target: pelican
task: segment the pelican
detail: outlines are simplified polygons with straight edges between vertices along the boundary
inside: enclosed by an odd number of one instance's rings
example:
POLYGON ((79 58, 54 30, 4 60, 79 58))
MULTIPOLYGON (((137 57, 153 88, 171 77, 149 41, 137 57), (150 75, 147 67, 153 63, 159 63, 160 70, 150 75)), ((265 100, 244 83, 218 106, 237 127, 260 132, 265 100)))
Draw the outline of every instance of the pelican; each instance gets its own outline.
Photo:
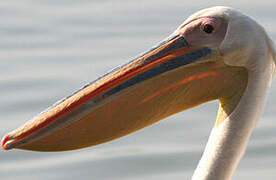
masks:
POLYGON ((38 151, 64 151, 82 148, 103 143, 128 134, 152 124, 171 115, 209 101, 216 100, 220 102, 217 117, 202 157, 193 175, 192 180, 230 180, 244 152, 253 129, 262 111, 265 101, 267 91, 273 77, 276 58, 274 45, 262 26, 251 18, 229 7, 213 7, 197 12, 191 16, 173 32, 170 36, 155 47, 126 64, 115 69, 79 90, 72 95, 58 102, 38 115, 21 127, 5 135, 2 140, 2 148, 6 150, 14 148, 38 151))

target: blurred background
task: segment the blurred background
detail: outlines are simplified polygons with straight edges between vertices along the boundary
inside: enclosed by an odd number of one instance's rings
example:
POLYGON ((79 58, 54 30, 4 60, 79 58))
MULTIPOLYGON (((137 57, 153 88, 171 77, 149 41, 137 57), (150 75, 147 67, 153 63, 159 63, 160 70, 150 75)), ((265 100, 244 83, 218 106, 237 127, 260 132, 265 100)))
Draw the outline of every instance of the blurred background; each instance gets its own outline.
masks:
MULTIPOLYGON (((223 5, 220 1, 194 0, 190 1, 178 0, 165 1, 155 0, 141 0, 137 1, 123 0, 114 1, 108 0, 11 0, 0 2, 0 110, 0 136, 16 128, 58 100, 70 94, 109 70, 128 61, 140 53, 148 49, 167 36, 190 15, 200 9, 216 5, 222 5, 231 6, 242 11, 255 19, 263 25, 272 38, 276 42, 276 17, 275 13, 276 1, 238 0, 224 1, 223 5)), ((215 120, 218 102, 211 102, 173 116, 154 125, 112 142, 84 149, 74 151, 57 153, 45 153, 17 150, 6 151, 0 150, 0 180, 43 180, 78 179, 109 180, 133 180, 144 179, 149 180, 190 179, 202 153, 215 120)), ((247 151, 232 179, 239 180, 245 179, 256 180, 262 179, 271 180, 276 178, 276 114, 275 110, 276 102, 276 83, 274 79, 264 112, 251 138, 247 151)))

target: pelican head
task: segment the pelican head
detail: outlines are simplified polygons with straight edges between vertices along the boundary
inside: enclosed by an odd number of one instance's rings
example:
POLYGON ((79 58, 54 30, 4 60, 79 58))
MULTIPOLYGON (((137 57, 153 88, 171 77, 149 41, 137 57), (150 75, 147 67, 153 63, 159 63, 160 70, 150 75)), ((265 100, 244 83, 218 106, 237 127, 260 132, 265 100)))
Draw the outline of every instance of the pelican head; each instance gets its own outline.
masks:
POLYGON ((2 146, 5 150, 14 148, 39 151, 62 151, 82 148, 106 142, 125 135, 150 125, 173 114, 209 101, 216 100, 221 101, 216 121, 203 156, 193 177, 195 179, 227 179, 231 176, 243 153, 252 130, 264 104, 265 94, 274 71, 275 57, 275 50, 272 42, 263 28, 251 18, 231 8, 225 7, 214 7, 199 11, 191 16, 182 24, 166 39, 150 50, 124 65, 117 68, 68 97, 55 104, 18 129, 7 134, 2 140, 2 146))

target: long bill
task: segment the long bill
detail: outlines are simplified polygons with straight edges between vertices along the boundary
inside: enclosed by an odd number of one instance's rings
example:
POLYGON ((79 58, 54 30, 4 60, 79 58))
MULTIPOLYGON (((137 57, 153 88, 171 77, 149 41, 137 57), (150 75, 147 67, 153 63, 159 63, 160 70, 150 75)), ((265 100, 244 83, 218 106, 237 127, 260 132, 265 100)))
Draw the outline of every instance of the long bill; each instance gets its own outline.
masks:
POLYGON ((125 135, 150 125, 173 114, 211 100, 219 99, 234 95, 233 87, 244 80, 238 77, 246 72, 243 68, 231 67, 224 64, 219 51, 204 47, 196 47, 190 46, 182 36, 175 35, 161 43, 156 47, 130 62, 114 70, 86 86, 72 95, 54 105, 31 120, 21 127, 7 134, 2 140, 2 148, 7 150, 14 148, 41 151, 61 151, 82 148, 106 142, 125 135))

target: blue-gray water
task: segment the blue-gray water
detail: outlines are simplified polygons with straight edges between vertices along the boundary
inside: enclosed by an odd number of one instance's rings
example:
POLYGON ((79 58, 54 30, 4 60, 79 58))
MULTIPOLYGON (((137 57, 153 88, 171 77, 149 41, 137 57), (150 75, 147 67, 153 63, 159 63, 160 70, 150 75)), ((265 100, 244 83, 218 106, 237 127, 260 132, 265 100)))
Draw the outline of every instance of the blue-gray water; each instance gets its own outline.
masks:
MULTIPOLYGON (((128 0, 81 0, 77 1, 69 0, 9 0, 0 2, 0 110, 0 136, 16 128, 41 111, 63 97, 68 95, 112 68, 126 62, 133 57, 149 48, 172 32, 187 16, 200 9, 214 5, 227 5, 236 8, 253 17, 265 27, 272 38, 276 41, 276 16, 275 11, 276 1, 227 1, 223 4, 218 1, 195 0, 191 1, 177 0, 171 1, 149 0, 132 1, 128 0)), ((37 180, 60 179, 131 180, 145 179, 149 180, 184 179, 190 179, 203 150, 216 116, 217 102, 212 102, 176 115, 135 133, 112 142, 97 146, 75 151, 56 153, 44 153, 18 150, 0 151, 0 180, 37 180)), ((234 179, 267 180, 273 180, 276 176, 276 114, 275 110, 276 102, 276 83, 274 79, 268 98, 265 110, 252 136, 246 153, 234 175, 234 179)))

